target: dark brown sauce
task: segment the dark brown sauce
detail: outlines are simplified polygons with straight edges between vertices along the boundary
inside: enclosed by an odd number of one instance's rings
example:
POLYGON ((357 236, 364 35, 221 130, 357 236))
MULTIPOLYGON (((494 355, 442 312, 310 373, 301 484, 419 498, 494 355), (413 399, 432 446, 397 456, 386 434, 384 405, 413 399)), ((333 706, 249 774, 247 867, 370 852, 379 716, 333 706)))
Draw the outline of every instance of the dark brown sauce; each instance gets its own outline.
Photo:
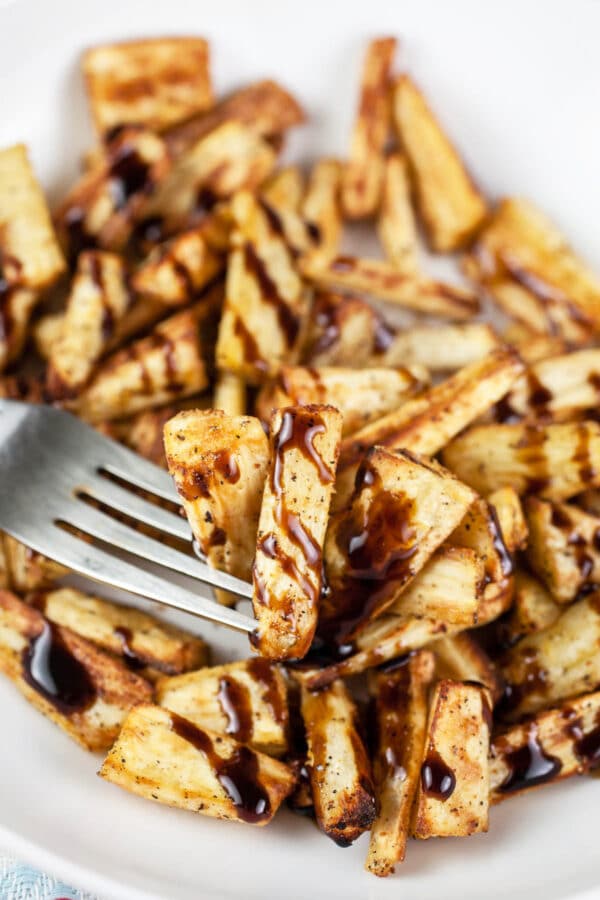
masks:
POLYGON ((99 293, 102 306, 101 333, 103 343, 107 343, 114 332, 115 322, 114 312, 109 302, 103 275, 101 259, 97 253, 91 252, 87 257, 87 262, 90 278, 97 288, 99 293))
POLYGON ((224 546, 227 542, 227 535, 224 529, 219 527, 215 527, 212 531, 208 542, 210 547, 224 546))
POLYGON ((58 629, 51 623, 45 622, 42 632, 30 641, 29 645, 24 649, 22 659, 24 680, 65 716, 78 712, 82 712, 93 704, 97 695, 95 686, 87 670, 72 653, 67 646, 58 629))
POLYGON ((531 467, 536 470, 538 474, 529 477, 527 481, 526 493, 541 493, 551 484, 551 475, 545 450, 546 432, 543 427, 536 425, 529 425, 524 428, 523 436, 516 446, 521 462, 527 467, 531 467))
POLYGON ((518 684, 506 683, 503 695, 497 707, 498 713, 501 717, 513 711, 529 696, 534 693, 544 694, 547 689, 547 672, 538 664, 536 651, 532 648, 524 647, 514 651, 522 655, 523 665, 523 676, 518 684))
POLYGON ((577 464, 580 478, 582 483, 586 484, 594 480, 597 476, 597 472, 593 464, 590 445, 590 433, 586 424, 581 424, 578 428, 578 434, 576 451, 573 457, 573 462, 577 464))
POLYGON ((541 382, 533 370, 529 369, 526 376, 528 388, 528 403, 538 419, 547 418, 550 412, 549 407, 553 399, 553 394, 541 382))
POLYGON ((503 756, 510 771, 498 790, 503 793, 514 792, 550 781, 560 773, 562 765, 559 759, 545 752, 539 741, 536 724, 532 723, 529 727, 527 741, 524 745, 508 752, 503 756))
POLYGON ((588 543, 583 536, 578 533, 575 526, 567 512, 564 508, 557 505, 552 505, 551 522, 554 527, 559 529, 564 532, 568 532, 567 542, 573 549, 576 563, 581 573, 582 579, 587 580, 593 571, 594 563, 592 556, 587 552, 589 548, 588 543))
POLYGON ((590 385, 596 392, 600 393, 600 373, 592 372, 588 375, 587 380, 590 385))
POLYGON ((338 549, 347 559, 347 571, 342 584, 333 589, 331 603, 332 615, 325 614, 321 633, 327 642, 344 644, 360 622, 368 617, 381 601, 407 582, 413 573, 411 561, 418 549, 417 533, 413 524, 414 502, 398 493, 392 494, 381 487, 377 474, 365 459, 357 471, 354 501, 363 490, 377 484, 377 488, 367 508, 360 508, 355 502, 351 503, 346 517, 340 524, 336 537, 338 549))
POLYGON ((313 413, 309 407, 303 409, 288 409, 283 411, 279 431, 274 437, 273 445, 274 459, 271 476, 271 483, 273 492, 277 498, 282 498, 282 481, 284 451, 296 448, 303 456, 314 464, 321 483, 325 485, 333 482, 334 476, 316 448, 314 442, 317 435, 326 433, 326 427, 320 415, 313 413))
POLYGON ((140 658, 131 646, 133 635, 129 628, 120 626, 114 629, 114 634, 119 638, 125 663, 132 670, 140 670, 146 666, 146 662, 140 658))
POLYGON ((451 768, 446 764, 437 751, 432 749, 428 753, 426 758, 421 767, 421 784, 423 792, 427 795, 441 801, 447 801, 453 793, 456 786, 456 778, 451 768))
MULTIPOLYGON (((305 572, 300 569, 293 558, 284 551, 274 534, 268 533, 258 541, 257 549, 270 559, 277 560, 283 571, 297 584, 313 605, 317 603, 319 596, 319 589, 308 576, 305 572)), ((270 601, 270 593, 262 578, 256 579, 257 572, 255 568, 255 576, 258 601, 264 605, 268 605, 270 601)), ((282 615, 290 621, 294 619, 293 609, 290 602, 287 609, 282 615)))
POLYGON ((285 241, 286 239, 285 231, 281 217, 275 210, 275 209, 262 199, 258 201, 266 217, 270 228, 274 234, 280 237, 285 241))
POLYGON ((97 245, 97 240, 96 236, 87 231, 85 220, 87 212, 85 208, 76 205, 67 209, 63 217, 62 223, 65 233, 66 239, 68 246, 68 256, 72 265, 83 250, 94 249, 97 245))
POLYGON ((300 328, 300 319, 282 297, 276 284, 271 277, 263 261, 256 252, 252 244, 246 243, 244 250, 244 257, 246 269, 257 281, 259 285, 262 299, 274 307, 280 328, 289 348, 293 347, 297 340, 300 328))
POLYGON ((380 758, 385 765, 388 777, 403 779, 407 774, 401 761, 406 741, 404 722, 409 697, 410 675, 408 667, 404 665, 389 670, 377 678, 376 722, 378 753, 380 758))
POLYGON ((192 274, 185 263, 171 256, 170 264, 177 280, 178 280, 184 295, 187 300, 193 299, 195 294, 195 286, 192 274))
POLYGON ((146 192, 151 188, 152 184, 150 177, 150 165, 141 158, 136 148, 125 143, 112 154, 108 176, 110 180, 111 193, 116 210, 122 210, 130 201, 135 194, 146 192))
POLYGON ((320 333, 309 355, 318 355, 325 352, 338 342, 341 334, 339 319, 340 304, 335 301, 335 295, 320 293, 317 298, 313 310, 314 319, 320 333))
POLYGON ((199 189, 197 193, 194 209, 195 214, 200 217, 204 217, 212 212, 219 201, 219 197, 212 191, 208 188, 204 186, 199 189))
POLYGON ((0 340, 5 341, 9 340, 14 328, 13 313, 11 306, 11 299, 21 280, 22 274, 22 264, 17 258, 9 255, 0 247, 0 340))
POLYGON ((311 221, 307 221, 305 222, 307 232, 310 239, 314 245, 319 245, 322 240, 322 235, 320 226, 316 223, 311 221))
POLYGON ((227 719, 226 733, 234 737, 242 743, 248 742, 252 738, 253 730, 253 718, 250 694, 246 685, 231 676, 225 676, 219 680, 218 700, 222 710, 227 719))
POLYGON ((134 226, 131 237, 131 242, 135 252, 142 256, 146 256, 156 245, 165 241, 167 236, 164 219, 158 216, 150 216, 141 220, 134 226))
POLYGON ((261 372, 266 372, 268 367, 260 352, 257 341, 249 331, 241 318, 236 316, 234 327, 234 333, 242 342, 244 353, 244 360, 261 372))
POLYGON ((213 463, 215 471, 230 484, 234 484, 238 482, 240 478, 240 470, 235 457, 229 450, 221 450, 215 454, 213 463))
POLYGON ((171 725, 174 732, 204 754, 225 791, 234 805, 240 818, 249 823, 256 823, 267 820, 271 814, 271 808, 269 796, 260 779, 257 754, 247 746, 238 746, 230 758, 225 759, 215 750, 213 739, 204 731, 184 718, 174 713, 170 713, 171 725))

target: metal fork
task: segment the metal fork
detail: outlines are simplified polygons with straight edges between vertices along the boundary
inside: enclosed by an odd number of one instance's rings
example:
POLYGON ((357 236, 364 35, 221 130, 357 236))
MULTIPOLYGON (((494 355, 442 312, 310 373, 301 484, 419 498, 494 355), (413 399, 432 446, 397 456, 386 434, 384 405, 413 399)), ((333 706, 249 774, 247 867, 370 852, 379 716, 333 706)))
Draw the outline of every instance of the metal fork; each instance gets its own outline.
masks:
POLYGON ((47 406, 40 406, 0 399, 0 528, 34 550, 91 579, 122 589, 219 624, 250 633, 257 627, 254 619, 192 592, 90 543, 73 533, 74 529, 117 550, 124 551, 217 588, 222 588, 242 598, 251 598, 251 585, 229 574, 212 568, 200 560, 143 534, 90 504, 89 499, 172 537, 191 542, 192 536, 189 525, 183 517, 144 499, 128 488, 140 488, 162 499, 181 504, 173 483, 167 472, 93 429, 69 413, 47 406))

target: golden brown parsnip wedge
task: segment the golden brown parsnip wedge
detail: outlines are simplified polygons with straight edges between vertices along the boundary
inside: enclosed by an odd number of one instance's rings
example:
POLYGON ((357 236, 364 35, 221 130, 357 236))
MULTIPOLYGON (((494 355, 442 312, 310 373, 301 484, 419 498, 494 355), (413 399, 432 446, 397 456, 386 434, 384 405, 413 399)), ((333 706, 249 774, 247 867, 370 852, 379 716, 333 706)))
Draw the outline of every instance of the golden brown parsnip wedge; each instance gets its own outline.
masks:
POLYGON ((207 194, 209 198, 226 198, 240 190, 257 188, 272 171, 278 157, 272 146, 250 128, 236 121, 230 121, 223 124, 198 140, 176 160, 170 173, 161 186, 148 210, 148 215, 161 215, 169 222, 183 221, 187 216, 193 215, 198 205, 202 205, 207 194))
POLYGON ((386 37, 371 41, 366 51, 361 78, 359 102, 350 145, 349 158, 343 173, 341 198, 344 214, 348 219, 359 219, 374 215, 379 205, 381 193, 384 168, 384 150, 390 127, 390 89, 391 69, 396 48, 396 38, 386 37))
POLYGON ((229 372, 218 372, 215 386, 213 400, 213 408, 223 410, 227 415, 234 416, 240 416, 246 414, 247 402, 247 390, 245 381, 239 376, 229 372))
POLYGON ((585 511, 593 515, 600 517, 600 490, 595 488, 590 488, 575 498, 576 503, 585 511))
POLYGON ((223 270, 223 262, 207 244, 201 227, 183 232, 164 245, 158 246, 142 264, 133 275, 131 281, 133 289, 144 297, 149 297, 167 305, 180 306, 190 302, 223 270))
POLYGON ((401 362, 405 365, 422 365, 432 372, 451 372, 481 360, 494 350, 500 348, 500 342, 492 327, 484 323, 474 322, 459 324, 447 324, 415 326, 397 332, 391 336, 387 348, 382 352, 373 356, 380 360, 379 365, 397 365, 401 362))
POLYGON ((330 591, 322 610, 322 621, 329 632, 330 623, 334 628, 336 644, 343 644, 362 625, 391 607, 439 546, 460 522, 476 496, 472 490, 454 478, 436 462, 417 457, 405 451, 392 451, 376 446, 367 454, 356 476, 355 488, 348 507, 334 514, 330 522, 325 548, 326 571, 330 591))
POLYGON ((325 264, 337 255, 341 235, 342 223, 339 195, 342 167, 339 161, 334 159, 322 159, 314 165, 309 175, 305 194, 301 204, 301 213, 316 239, 316 246, 310 250, 310 258, 313 264, 325 264))
POLYGON ((257 400, 257 412, 264 421, 269 421, 272 410, 288 406, 320 403, 334 405, 343 415, 343 437, 354 432, 369 422, 400 406, 404 401, 427 385, 429 381, 428 374, 422 367, 377 368, 361 369, 326 367, 321 368, 284 366, 273 383, 264 386, 257 400))
POLYGON ((565 421, 587 410, 596 410, 600 399, 600 349, 590 349, 554 357, 537 362, 528 369, 527 373, 517 380, 501 404, 503 420, 522 418, 547 422, 565 421))
POLYGON ((0 282, 6 282, 9 287, 23 287, 35 291, 43 290, 53 284, 65 270, 65 261, 56 237, 45 198, 29 161, 26 148, 22 143, 0 151, 0 282))
POLYGON ((513 487, 508 486, 499 489, 488 495, 488 502, 496 515, 503 541, 509 553, 514 555, 517 550, 524 550, 526 546, 528 537, 528 527, 522 503, 517 493, 513 487))
POLYGON ((322 831, 340 846, 347 847, 372 825, 376 814, 375 800, 369 759, 357 727, 357 710, 343 682, 339 679, 322 690, 314 692, 301 685, 301 709, 308 745, 307 765, 310 776, 317 822, 322 831))
POLYGON ((491 715, 489 694, 485 688, 444 678, 436 685, 431 700, 426 741, 412 823, 413 835, 418 838, 467 836, 488 830, 489 794, 488 758, 490 742, 491 715))
POLYGON ((304 176, 299 166, 291 165, 280 169, 271 175, 261 187, 261 195, 267 204, 277 210, 290 210, 294 212, 299 212, 304 192, 304 176))
POLYGON ((343 442, 338 470, 336 506, 346 501, 351 491, 358 465, 369 448, 376 444, 390 448, 406 448, 414 452, 429 455, 437 454, 452 438, 500 399, 523 370, 522 363, 513 350, 500 348, 482 359, 467 366, 421 395, 404 403, 401 408, 368 425, 343 442))
POLYGON ((38 591, 29 598, 48 620, 85 638, 101 648, 121 657, 133 669, 148 666, 164 674, 175 675, 208 664, 209 648, 202 639, 157 619, 153 616, 131 607, 127 607, 69 588, 62 588, 57 590, 38 591))
POLYGON ((9 571, 8 570, 7 562, 3 539, 4 535, 0 535, 0 590, 8 590, 11 588, 9 571))
POLYGON ((127 710, 139 703, 149 702, 152 695, 151 685, 144 678, 130 671, 123 662, 104 652, 69 629, 53 625, 37 610, 6 591, 0 591, 0 670, 9 677, 27 700, 85 748, 94 751, 106 750, 116 737, 127 710))
POLYGON ((177 313, 157 325, 148 337, 142 338, 107 358, 98 368, 89 386, 81 393, 76 402, 76 410, 83 418, 92 423, 124 417, 145 409, 157 407, 171 402, 174 398, 190 396, 205 389, 208 385, 205 357, 209 317, 222 294, 220 285, 214 292, 214 303, 207 298, 197 302, 194 306, 177 313))
POLYGON ((436 676, 440 678, 447 678, 457 681, 480 684, 488 690, 493 701, 497 701, 502 695, 504 684, 495 665, 474 637, 472 633, 462 632, 452 636, 438 639, 432 647, 435 657, 436 676))
POLYGON ((74 260, 81 250, 96 246, 108 250, 121 250, 131 235, 133 227, 146 213, 149 203, 159 184, 166 176, 172 164, 162 138, 142 127, 125 127, 108 143, 104 157, 93 169, 85 173, 71 189, 55 214, 55 222, 61 242, 69 259, 74 260))
POLYGON ((372 673, 370 685, 375 704, 376 751, 373 766, 378 812, 372 828, 365 868, 381 878, 393 874, 395 864, 404 860, 412 806, 419 778, 425 738, 428 705, 427 690, 434 673, 434 657, 429 651, 419 651, 401 665, 388 671, 372 673))
POLYGON ((505 719, 514 720, 565 699, 596 688, 600 682, 600 595, 596 592, 564 609, 556 620, 546 629, 525 637, 513 648, 508 651, 500 662, 501 673, 509 686, 502 712, 505 719))
POLYGON ((510 324, 503 332, 503 340, 514 347, 519 353, 524 362, 529 365, 557 356, 563 355, 568 349, 567 343, 559 336, 534 331, 520 323, 515 321, 510 324))
POLYGON ((65 270, 65 262, 53 228, 44 196, 29 162, 25 146, 20 144, 0 151, 0 372, 21 355, 27 336, 30 318, 38 299, 39 292, 51 285, 65 270))
POLYGON ((133 300, 127 281, 125 263, 122 257, 113 253, 98 251, 87 251, 79 255, 59 334, 51 346, 47 377, 49 391, 54 398, 59 399, 73 397, 87 383, 97 362, 106 351, 114 334, 116 324, 125 316, 133 300))
POLYGON ((486 202, 468 174, 458 154, 435 118, 418 88, 405 74, 397 81, 393 90, 393 119, 398 136, 411 166, 418 205, 429 242, 433 249, 440 252, 448 252, 464 246, 481 225, 488 213, 486 202))
POLYGON ((411 187, 407 161, 403 154, 396 152, 387 157, 385 164, 381 204, 378 221, 378 234, 387 259, 402 271, 409 273, 417 273, 419 269, 417 233, 411 198, 411 187))
POLYGON ((351 256, 337 256, 326 264, 320 260, 314 261, 310 257, 300 262, 300 269, 303 275, 321 289, 342 289, 370 295, 416 312, 459 320, 473 317, 479 311, 479 300, 470 290, 455 285, 434 281, 398 270, 395 265, 387 261, 351 256))
POLYGON ((511 486, 520 494, 533 493, 550 500, 567 499, 588 488, 600 484, 600 425, 593 421, 547 425, 507 424, 474 426, 452 441, 443 452, 444 464, 481 494, 487 494, 502 487, 511 486))
POLYGON ((60 311, 55 313, 47 313, 43 315, 32 324, 31 331, 31 335, 37 352, 42 359, 46 361, 50 358, 53 348, 61 335, 64 321, 64 312, 60 311))
POLYGON ((247 580, 251 577, 262 496, 269 460, 268 442, 259 419, 249 417, 232 417, 219 410, 190 410, 182 412, 166 423, 164 431, 165 449, 169 470, 174 480, 196 540, 211 565, 247 580))
POLYGON ((331 406, 314 404, 277 410, 270 421, 271 461, 269 475, 265 484, 259 521, 253 577, 254 586, 253 605, 258 627, 252 641, 261 655, 274 659, 301 658, 307 653, 315 633, 323 578, 323 549, 341 437, 342 415, 331 406))
POLYGON ((491 757, 489 761, 491 802, 497 803, 515 794, 531 788, 555 782, 575 774, 582 774, 600 764, 598 722, 600 715, 600 692, 590 693, 544 712, 540 712, 522 724, 518 724, 494 737, 491 748, 491 757))
POLYGON ((525 571, 517 570, 515 574, 515 586, 513 604, 508 616, 501 625, 501 635, 509 647, 513 646, 523 637, 543 630, 551 626, 557 619, 561 613, 561 606, 553 599, 551 595, 540 581, 525 571))
POLYGON ((452 625, 442 621, 419 616, 406 617, 395 614, 384 613, 358 632, 355 639, 350 643, 340 647, 338 653, 332 654, 331 661, 324 668, 312 671, 305 676, 307 686, 314 690, 331 683, 335 678, 343 678, 361 673, 374 666, 378 666, 427 646, 441 637, 454 634, 464 630, 464 625, 452 625))
POLYGON ((532 204, 520 198, 506 198, 498 205, 488 226, 482 231, 465 262, 465 270, 470 277, 481 284, 507 313, 535 331, 557 335, 571 342, 585 344, 600 325, 600 281, 574 253, 559 230, 532 204))
POLYGON ((269 80, 254 83, 228 96, 208 112, 197 116, 171 129, 166 136, 170 151, 176 156, 180 155, 200 138, 227 122, 238 122, 250 128, 256 135, 268 138, 282 134, 292 127, 305 121, 304 111, 292 95, 276 82, 269 80))
POLYGON ((240 192, 232 201, 232 211, 236 226, 232 238, 233 250, 229 253, 225 302, 220 323, 216 354, 219 369, 235 372, 254 384, 276 372, 283 362, 294 364, 298 357, 303 336, 305 318, 309 309, 310 295, 296 270, 289 247, 279 231, 275 229, 267 210, 249 192, 240 192))
POLYGON ((209 65, 209 45, 205 39, 197 37, 162 37, 93 47, 85 52, 82 63, 92 115, 98 134, 102 138, 112 129, 121 125, 141 124, 159 131, 208 109, 214 104, 209 65))
POLYGON ((258 751, 277 757, 286 752, 288 720, 286 681, 280 667, 258 657, 208 668, 170 678, 163 678, 157 683, 156 694, 157 702, 203 728, 230 736, 258 751))
POLYGON ((362 298, 336 292, 316 290, 301 359, 307 364, 318 367, 329 365, 359 368, 378 361, 394 337, 395 331, 372 305, 362 298))
POLYGON ((264 826, 270 821, 281 803, 293 788, 295 777, 289 767, 236 741, 230 737, 207 730, 164 708, 145 704, 131 711, 124 723, 118 738, 101 767, 98 774, 105 779, 135 794, 161 803, 218 818, 264 826))
POLYGON ((389 612, 405 618, 422 616, 467 628, 476 624, 480 597, 485 578, 484 560, 475 550, 465 547, 445 544, 435 552, 390 608, 389 612))
POLYGON ((3 545, 6 569, 9 585, 11 589, 21 594, 30 591, 48 587, 68 571, 65 567, 28 547, 4 532, 0 537, 0 541, 3 545))
POLYGON ((600 575, 600 518, 584 512, 575 506, 562 503, 551 503, 530 496, 524 501, 530 535, 526 553, 527 559, 533 571, 541 580, 558 603, 567 603, 574 599, 584 585, 599 583, 600 575))

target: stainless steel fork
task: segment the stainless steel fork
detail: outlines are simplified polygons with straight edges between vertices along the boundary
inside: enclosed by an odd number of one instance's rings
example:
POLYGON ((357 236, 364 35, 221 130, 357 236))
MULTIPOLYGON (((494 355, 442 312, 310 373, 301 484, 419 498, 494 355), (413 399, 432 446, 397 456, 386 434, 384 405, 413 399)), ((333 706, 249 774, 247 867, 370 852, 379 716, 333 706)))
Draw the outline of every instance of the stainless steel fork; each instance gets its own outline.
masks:
POLYGON ((251 598, 251 584, 208 566, 205 562, 154 539, 112 517, 108 511, 124 514, 131 520, 148 525, 169 536, 192 542, 192 533, 185 518, 141 497, 129 488, 140 488, 162 499, 181 503, 168 473, 119 444, 102 435, 67 412, 47 406, 40 406, 0 399, 0 529, 37 551, 85 576, 237 630, 251 633, 257 625, 254 619, 179 586, 82 539, 74 531, 80 532, 103 544, 245 598, 251 598))

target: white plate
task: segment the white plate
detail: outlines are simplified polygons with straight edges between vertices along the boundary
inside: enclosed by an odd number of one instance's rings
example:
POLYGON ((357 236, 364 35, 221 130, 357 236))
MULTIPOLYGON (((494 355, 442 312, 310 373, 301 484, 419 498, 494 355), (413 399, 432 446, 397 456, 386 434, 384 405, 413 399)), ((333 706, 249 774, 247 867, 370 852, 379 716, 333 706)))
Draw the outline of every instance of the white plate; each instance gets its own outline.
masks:
MULTIPOLYGON (((587 2, 418 2, 304 0, 293 4, 275 0, 197 2, 134 0, 0 0, 0 146, 22 139, 30 145, 35 165, 53 198, 73 177, 90 137, 77 63, 79 50, 98 41, 154 34, 200 33, 211 38, 218 89, 272 74, 298 93, 313 116, 311 124, 292 143, 292 150, 306 156, 344 152, 354 104, 360 54, 366 37, 389 32, 402 37, 401 63, 410 66, 460 145, 474 174, 493 196, 510 191, 529 195, 557 219, 584 256, 598 255, 600 129, 598 111, 600 4, 587 2)), ((505 804, 492 812, 490 834, 469 839, 410 843, 407 861, 395 876, 381 883, 362 871, 367 839, 341 851, 307 822, 284 812, 268 830, 240 827, 161 807, 126 794, 94 777, 99 760, 84 753, 26 704, 5 681, 0 683, 0 845, 106 898, 117 900, 234 900, 307 900, 368 900, 402 896, 424 900, 493 900, 543 897, 548 900, 600 895, 597 837, 600 820, 600 779, 578 779, 505 804)), ((229 635, 210 633, 227 654, 236 649, 229 635)))

